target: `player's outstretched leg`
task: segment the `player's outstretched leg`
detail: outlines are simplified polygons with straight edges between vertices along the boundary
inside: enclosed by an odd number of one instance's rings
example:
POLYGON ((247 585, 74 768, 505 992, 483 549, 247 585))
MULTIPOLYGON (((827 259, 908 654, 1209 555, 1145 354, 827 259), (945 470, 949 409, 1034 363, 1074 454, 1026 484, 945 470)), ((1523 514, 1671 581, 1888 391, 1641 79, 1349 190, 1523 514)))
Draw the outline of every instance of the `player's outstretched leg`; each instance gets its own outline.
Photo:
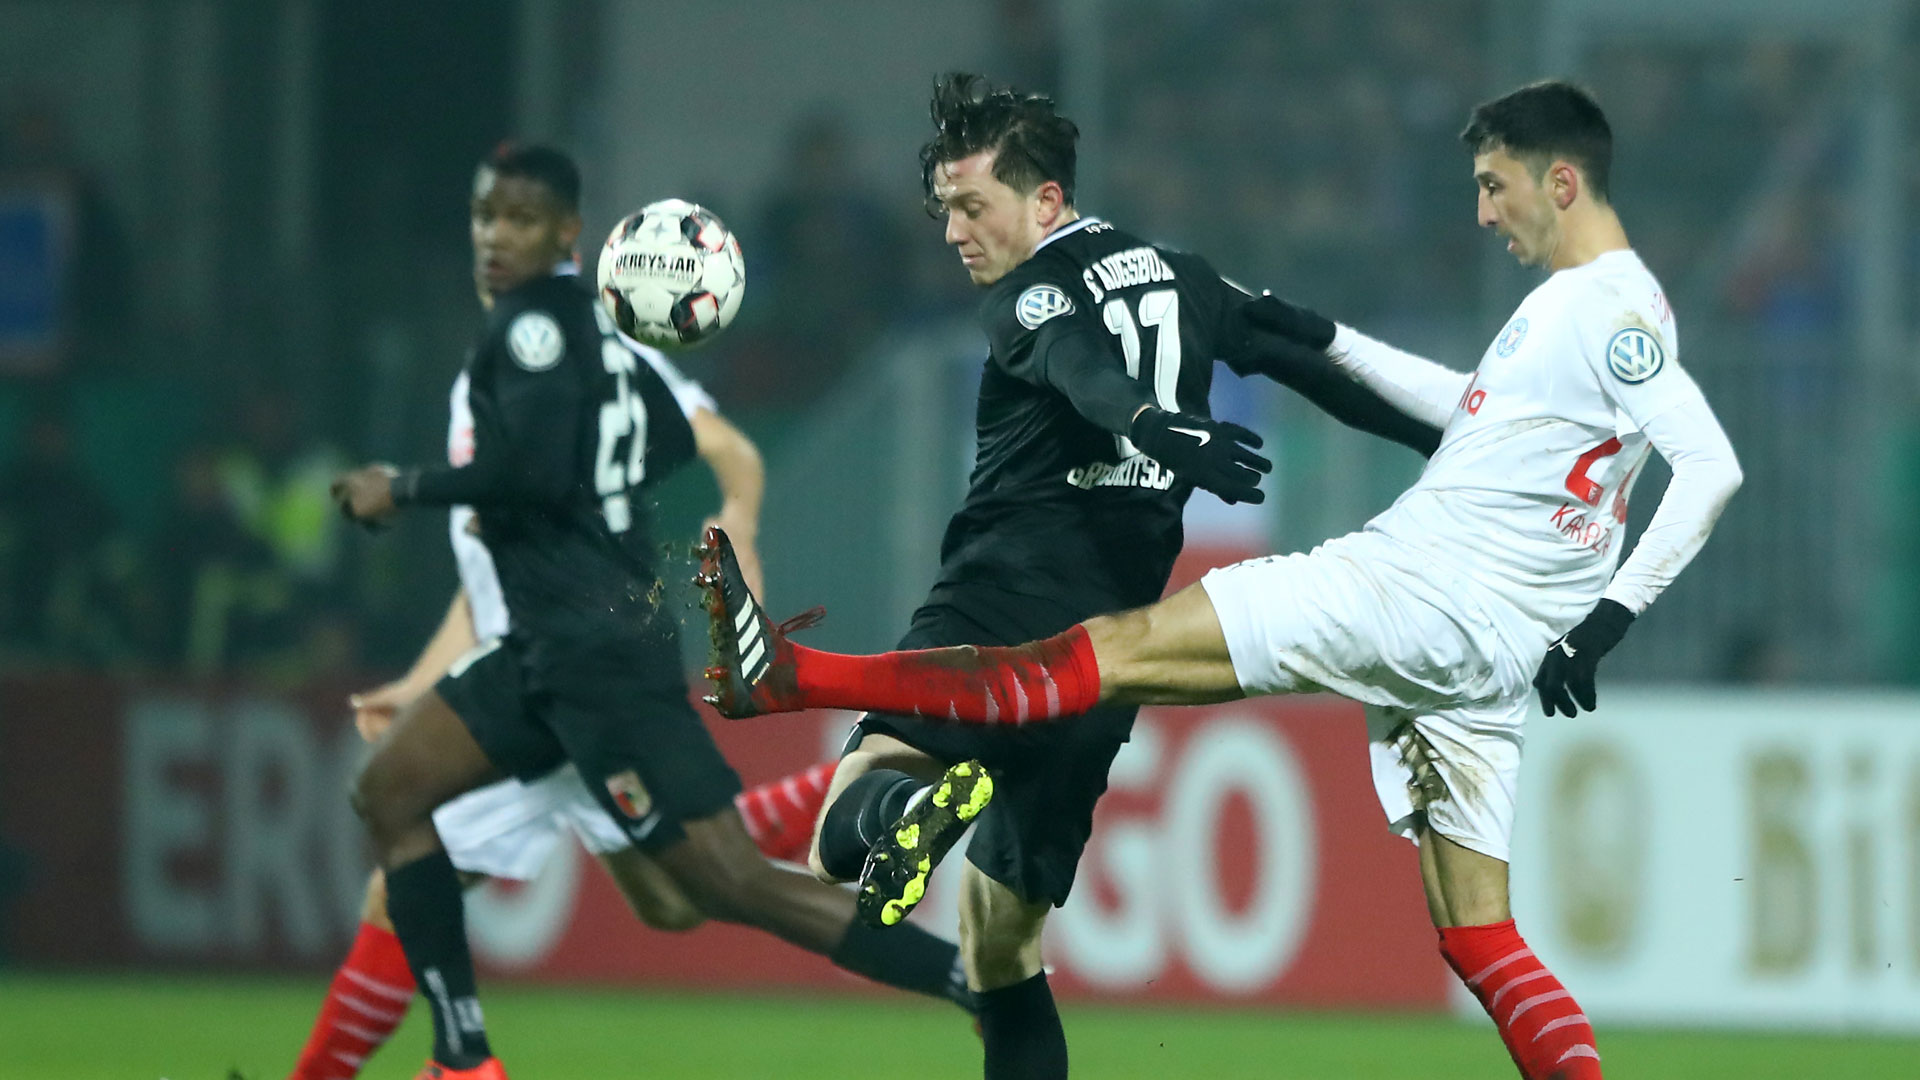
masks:
POLYGON ((788 634, 817 620, 817 610, 774 627, 746 585, 723 530, 709 528, 701 548, 702 570, 695 580, 706 594, 712 661, 707 673, 716 690, 707 700, 726 717, 739 718, 813 708, 839 708, 934 716, 975 723, 1015 725, 1082 713, 1101 701, 1101 675, 1086 627, 1076 626, 1052 638, 1014 647, 957 647, 854 656, 811 650, 790 642, 788 634))
POLYGON ((862 921, 876 928, 898 925, 923 900, 932 870, 992 799, 993 778, 976 760, 953 765, 933 784, 918 791, 899 816, 873 840, 858 878, 857 904, 862 921))

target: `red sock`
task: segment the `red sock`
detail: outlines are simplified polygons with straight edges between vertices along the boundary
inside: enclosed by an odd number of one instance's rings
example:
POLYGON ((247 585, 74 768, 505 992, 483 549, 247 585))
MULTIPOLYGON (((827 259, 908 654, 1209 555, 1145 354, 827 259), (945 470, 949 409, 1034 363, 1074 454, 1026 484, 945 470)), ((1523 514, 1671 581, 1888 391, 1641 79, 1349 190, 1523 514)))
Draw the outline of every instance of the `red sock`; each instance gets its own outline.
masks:
POLYGON ((805 861, 810 845, 814 822, 822 805, 838 761, 817 764, 803 771, 742 792, 734 801, 755 844, 767 857, 797 862, 805 861))
POLYGON ((1014 725, 1083 713, 1098 703, 1099 679, 1097 664, 1084 626, 1077 625, 1051 638, 1012 647, 967 646, 855 656, 822 652, 794 645, 798 707, 837 708, 926 715, 969 723, 1014 725))
POLYGON ((386 1042, 403 1019, 415 991, 415 983, 396 935, 363 921, 345 961, 337 971, 307 1043, 293 1071, 291 1080, 349 1080, 357 1075, 364 1061, 386 1042))
POLYGON ((1569 992, 1535 956, 1510 919, 1493 925, 1440 928, 1441 954, 1496 1022, 1502 1039, 1526 1080, 1600 1080, 1602 1075, 1592 1027, 1569 992))

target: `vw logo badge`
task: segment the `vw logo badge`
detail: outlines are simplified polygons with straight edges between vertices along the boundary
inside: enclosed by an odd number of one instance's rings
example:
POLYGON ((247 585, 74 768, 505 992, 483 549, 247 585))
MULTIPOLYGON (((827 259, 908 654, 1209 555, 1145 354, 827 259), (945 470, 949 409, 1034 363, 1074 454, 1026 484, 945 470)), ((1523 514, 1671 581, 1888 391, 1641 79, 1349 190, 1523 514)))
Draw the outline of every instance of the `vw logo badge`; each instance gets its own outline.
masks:
POLYGON ((1617 378, 1629 384, 1642 383, 1659 372, 1664 364, 1664 348, 1652 334, 1640 327, 1628 327, 1615 333, 1608 343, 1606 353, 1608 367, 1617 378))

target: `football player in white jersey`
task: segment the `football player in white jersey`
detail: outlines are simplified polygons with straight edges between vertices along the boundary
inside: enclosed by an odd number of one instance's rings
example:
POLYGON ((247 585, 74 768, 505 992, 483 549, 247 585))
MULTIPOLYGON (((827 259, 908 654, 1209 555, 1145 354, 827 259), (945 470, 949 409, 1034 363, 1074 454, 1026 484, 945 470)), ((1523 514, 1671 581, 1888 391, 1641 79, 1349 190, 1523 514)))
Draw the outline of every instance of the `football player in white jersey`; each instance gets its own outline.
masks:
POLYGON ((1659 284, 1633 251, 1608 195, 1611 131, 1589 94, 1563 81, 1532 84, 1476 108, 1462 137, 1472 154, 1480 224, 1498 230, 1517 259, 1547 272, 1469 374, 1410 355, 1271 296, 1250 302, 1249 318, 1277 336, 1328 353, 1346 372, 1412 414, 1444 427, 1443 441, 1416 485, 1363 529, 1303 554, 1256 559, 1211 572, 1200 583, 1148 608, 1092 619, 1048 640, 1007 648, 926 650, 829 661, 774 632, 726 565, 724 538, 710 534, 706 574, 716 647, 726 652, 747 622, 774 644, 775 661, 758 669, 746 712, 826 707, 914 712, 969 723, 1012 725, 1074 714, 1105 703, 1200 704, 1264 694, 1334 691, 1366 704, 1375 784, 1392 829, 1418 842, 1423 883, 1444 958, 1490 1013, 1521 1074, 1529 1080, 1591 1080, 1602 1075, 1591 1026, 1570 994, 1530 951, 1510 920, 1507 865, 1523 727, 1534 687, 1548 713, 1595 707, 1594 667, 1699 550, 1742 475, 1730 445, 1697 386, 1679 365, 1674 318, 1659 284), (1667 458, 1674 475, 1651 522, 1619 571, 1627 497, 1651 447, 1667 458))

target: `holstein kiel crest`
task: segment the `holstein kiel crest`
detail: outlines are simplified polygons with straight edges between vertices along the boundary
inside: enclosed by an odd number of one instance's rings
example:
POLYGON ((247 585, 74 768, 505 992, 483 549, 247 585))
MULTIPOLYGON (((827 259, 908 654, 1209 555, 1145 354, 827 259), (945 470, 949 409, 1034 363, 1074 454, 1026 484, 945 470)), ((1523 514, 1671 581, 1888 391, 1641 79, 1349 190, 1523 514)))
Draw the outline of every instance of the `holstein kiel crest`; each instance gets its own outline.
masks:
POLYGON ((1021 293, 1016 303, 1016 316, 1019 322, 1028 329, 1036 329, 1051 318, 1073 311, 1073 305, 1061 289, 1049 284, 1038 284, 1030 287, 1021 293))
POLYGON ((650 794, 634 770, 628 770, 606 778, 605 784, 610 794, 621 810, 628 818, 638 820, 646 817, 653 809, 653 801, 650 794))
POLYGON ((1512 320, 1496 340, 1496 353, 1502 357, 1509 357, 1514 353, 1525 338, 1528 328, 1528 321, 1525 317, 1512 320))

